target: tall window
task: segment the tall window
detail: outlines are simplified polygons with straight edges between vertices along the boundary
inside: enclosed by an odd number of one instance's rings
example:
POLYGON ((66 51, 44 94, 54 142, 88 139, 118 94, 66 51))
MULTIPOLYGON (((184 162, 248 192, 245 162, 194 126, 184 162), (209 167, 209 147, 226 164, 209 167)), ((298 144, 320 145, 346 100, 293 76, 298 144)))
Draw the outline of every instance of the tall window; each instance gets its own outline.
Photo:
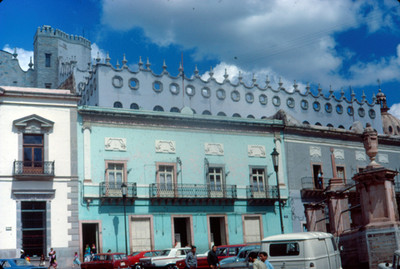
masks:
POLYGON ((264 192, 265 190, 265 170, 262 168, 252 168, 251 171, 251 184, 253 192, 264 192))
POLYGON ((45 67, 51 67, 51 54, 47 53, 45 55, 45 67))
POLYGON ((108 180, 109 188, 118 189, 120 189, 122 184, 125 180, 124 179, 124 172, 125 174, 124 164, 122 163, 108 163, 107 173, 108 175, 108 180))
POLYGON ((345 174, 345 167, 341 166, 336 166, 337 173, 337 177, 343 179, 343 182, 346 183, 345 174))
POLYGON ((40 173, 43 169, 43 154, 44 144, 43 135, 24 134, 23 139, 23 160, 24 172, 31 173, 40 173))
POLYGON ((173 165, 159 165, 158 168, 158 180, 159 182, 160 190, 172 190, 175 176, 175 172, 174 167, 173 165))
POLYGON ((41 202, 21 201, 21 211, 22 233, 22 249, 24 249, 26 255, 28 255, 31 257, 35 255, 39 256, 47 251, 46 244, 46 202, 41 202))
POLYGON ((211 191, 222 191, 224 175, 223 172, 223 168, 221 167, 209 167, 208 176, 208 180, 209 186, 211 191))

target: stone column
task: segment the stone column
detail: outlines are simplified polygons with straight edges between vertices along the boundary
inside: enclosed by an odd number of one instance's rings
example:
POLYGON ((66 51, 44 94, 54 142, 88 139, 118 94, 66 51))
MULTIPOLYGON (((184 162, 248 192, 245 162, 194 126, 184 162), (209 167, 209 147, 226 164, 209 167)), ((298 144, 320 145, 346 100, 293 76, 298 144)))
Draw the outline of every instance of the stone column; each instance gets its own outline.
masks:
POLYGON ((304 205, 305 209, 305 213, 307 224, 307 230, 310 231, 315 231, 326 232, 326 228, 325 209, 324 211, 325 205, 323 204, 306 204, 304 205))
POLYGON ((342 178, 332 178, 329 182, 327 193, 328 201, 329 214, 330 232, 336 236, 338 236, 345 231, 350 230, 350 222, 348 202, 348 195, 346 191, 344 191, 345 185, 342 178))
POLYGON ((357 174, 352 178, 358 183, 357 190, 360 194, 360 202, 362 214, 362 225, 366 227, 373 227, 394 226, 398 225, 399 218, 396 199, 395 200, 394 179, 398 172, 381 167, 379 168, 367 169, 360 173, 357 174))

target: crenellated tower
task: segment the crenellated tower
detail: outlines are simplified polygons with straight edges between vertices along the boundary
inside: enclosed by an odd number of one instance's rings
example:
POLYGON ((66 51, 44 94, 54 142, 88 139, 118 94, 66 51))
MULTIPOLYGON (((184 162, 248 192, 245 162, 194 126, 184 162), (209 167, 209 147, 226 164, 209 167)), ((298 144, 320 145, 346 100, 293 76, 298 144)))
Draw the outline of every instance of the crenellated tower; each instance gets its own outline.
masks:
POLYGON ((65 33, 50 26, 43 26, 38 28, 34 37, 34 55, 35 77, 35 84, 37 87, 48 88, 56 88, 66 80, 74 71, 76 68, 76 71, 86 72, 91 61, 91 42, 84 37, 71 35, 65 33))

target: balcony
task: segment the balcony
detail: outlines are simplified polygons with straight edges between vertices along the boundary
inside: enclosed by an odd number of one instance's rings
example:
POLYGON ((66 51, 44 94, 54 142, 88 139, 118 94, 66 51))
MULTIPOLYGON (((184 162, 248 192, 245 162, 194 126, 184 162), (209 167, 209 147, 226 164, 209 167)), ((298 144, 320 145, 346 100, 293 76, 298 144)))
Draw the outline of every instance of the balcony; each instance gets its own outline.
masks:
POLYGON ((149 197, 154 201, 177 202, 192 202, 197 201, 201 203, 204 202, 220 202, 218 203, 227 202, 233 202, 237 197, 237 192, 236 185, 219 185, 221 186, 206 184, 166 184, 154 183, 150 184, 149 197))
MULTIPOLYGON (((121 185, 122 183, 101 182, 100 187, 100 192, 99 197, 101 198, 102 202, 107 201, 111 202, 115 200, 120 200, 123 198, 122 194, 121 185)), ((137 199, 137 188, 136 183, 126 183, 127 185, 127 194, 126 196, 127 200, 131 201, 132 202, 136 197, 137 199)))
POLYGON ((55 162, 53 161, 14 161, 13 172, 14 177, 20 179, 49 179, 54 177, 55 166, 55 162))
POLYGON ((249 204, 252 205, 260 204, 261 205, 270 205, 274 203, 274 202, 278 200, 278 195, 277 186, 247 186, 246 189, 246 196, 249 204))
POLYGON ((322 181, 322 184, 319 185, 314 179, 313 177, 305 177, 301 178, 301 192, 302 198, 324 198, 325 196, 325 182, 322 181))

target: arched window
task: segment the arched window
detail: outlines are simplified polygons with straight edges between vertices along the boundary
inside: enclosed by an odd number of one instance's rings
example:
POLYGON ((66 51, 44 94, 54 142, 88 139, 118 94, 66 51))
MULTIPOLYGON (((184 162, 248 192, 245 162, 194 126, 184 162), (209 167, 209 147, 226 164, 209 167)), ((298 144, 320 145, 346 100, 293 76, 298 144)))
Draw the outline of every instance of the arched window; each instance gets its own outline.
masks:
POLYGON ((172 107, 170 110, 170 112, 174 112, 179 113, 180 111, 180 109, 176 107, 172 107))
POLYGON ((130 109, 139 109, 139 108, 138 104, 134 103, 133 102, 130 106, 130 109))
POLYGON ((255 119, 255 117, 254 116, 250 114, 250 115, 247 116, 247 118, 255 119))
POLYGON ((303 124, 307 125, 311 125, 310 124, 308 121, 303 121, 303 124))
POLYGON ((218 112, 217 116, 225 116, 227 115, 223 112, 218 112))
POLYGON ((121 102, 117 101, 116 103, 115 101, 113 107, 116 108, 122 108, 123 106, 121 102))
POLYGON ((316 122, 315 125, 320 126, 322 126, 322 124, 318 122, 316 122))
POLYGON ((328 125, 327 123, 327 127, 335 127, 333 125, 329 123, 328 125))
POLYGON ((211 112, 207 110, 204 110, 202 113, 202 115, 211 115, 211 112))
POLYGON ((154 107, 153 110, 154 111, 164 111, 163 107, 162 107, 158 105, 154 107))
POLYGON ((239 117, 240 119, 241 115, 237 113, 235 113, 231 116, 234 117, 239 117))

